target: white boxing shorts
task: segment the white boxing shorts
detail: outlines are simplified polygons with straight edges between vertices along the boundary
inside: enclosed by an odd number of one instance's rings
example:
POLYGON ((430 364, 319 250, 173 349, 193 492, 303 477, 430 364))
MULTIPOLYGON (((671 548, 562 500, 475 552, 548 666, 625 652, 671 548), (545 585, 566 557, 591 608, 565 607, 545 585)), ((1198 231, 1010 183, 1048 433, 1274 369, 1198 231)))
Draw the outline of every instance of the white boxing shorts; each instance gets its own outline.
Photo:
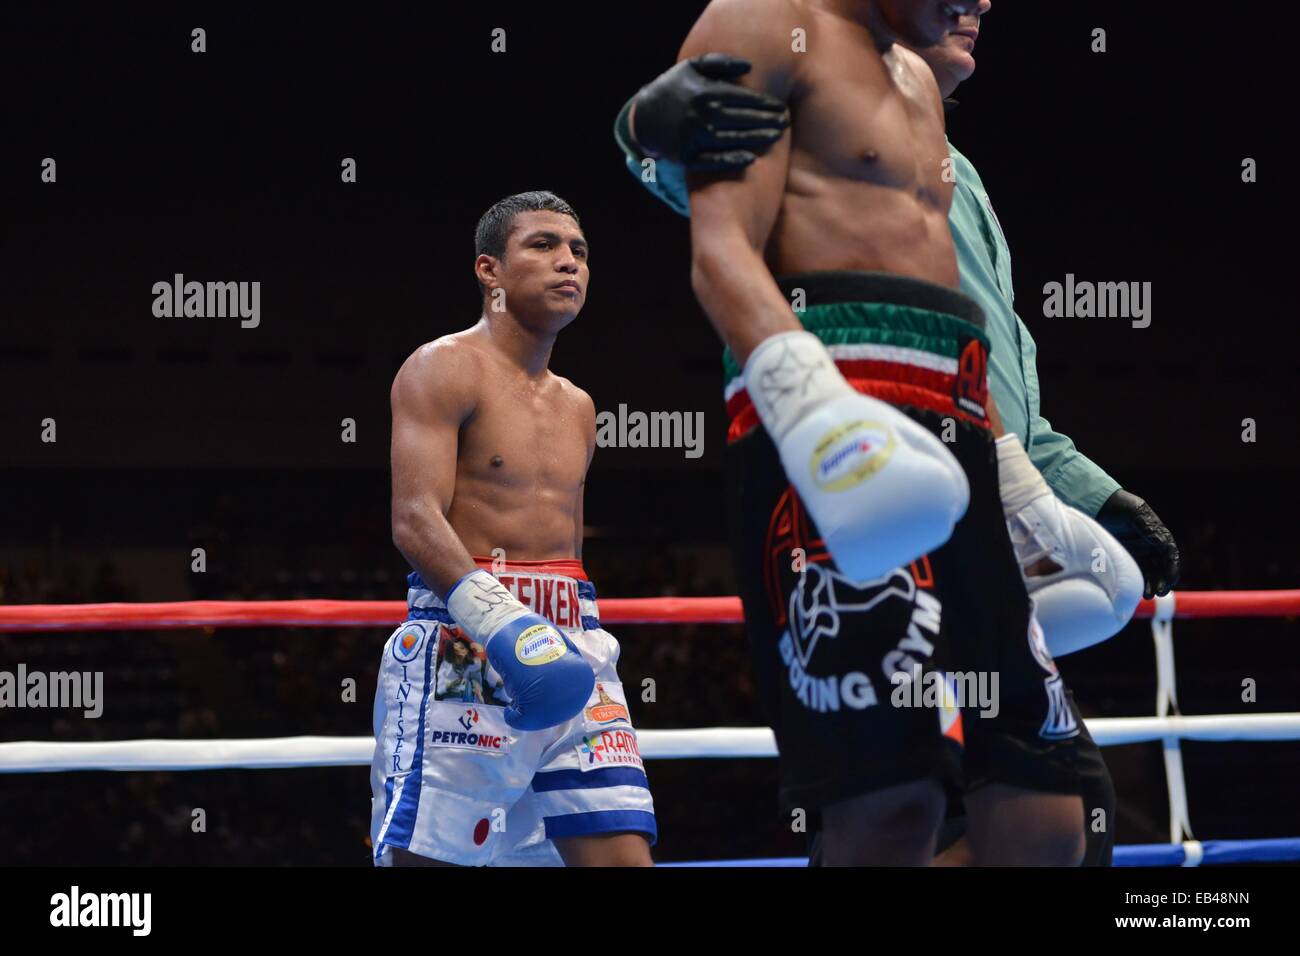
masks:
POLYGON ((562 865, 552 839, 636 831, 655 841, 657 834, 652 800, 623 688, 616 671, 620 648, 615 638, 599 626, 595 589, 577 560, 497 563, 477 558, 480 566, 491 571, 522 603, 564 630, 596 673, 596 685, 587 708, 569 723, 539 731, 516 731, 505 724, 503 690, 480 645, 469 640, 451 620, 444 604, 414 573, 409 576, 408 620, 393 633, 384 647, 373 712, 376 747, 371 769, 372 803, 371 838, 376 865, 391 865, 390 847, 402 848, 422 857, 462 865, 562 865))

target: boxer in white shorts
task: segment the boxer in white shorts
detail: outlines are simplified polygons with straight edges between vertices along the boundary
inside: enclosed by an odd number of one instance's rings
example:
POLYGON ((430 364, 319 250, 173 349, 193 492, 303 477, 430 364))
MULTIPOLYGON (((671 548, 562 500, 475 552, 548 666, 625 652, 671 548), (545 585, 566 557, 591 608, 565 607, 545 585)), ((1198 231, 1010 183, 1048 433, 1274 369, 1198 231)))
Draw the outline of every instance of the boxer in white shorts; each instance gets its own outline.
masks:
MULTIPOLYGON (((380 865, 390 861, 389 847, 404 849, 425 858, 468 864, 558 863, 558 855, 542 844, 554 839, 633 831, 655 838, 653 805, 622 686, 616 672, 619 644, 599 623, 594 590, 577 560, 498 565, 496 579, 524 604, 563 630, 595 672, 596 684, 580 716, 548 730, 519 733, 505 723, 503 703, 492 693, 501 681, 475 648, 467 665, 457 660, 466 641, 441 602, 414 573, 410 577, 408 621, 396 630, 385 646, 375 704, 376 752, 372 767, 372 839, 380 865)), ((492 568, 491 560, 478 558, 479 567, 492 568)))
POLYGON ((377 865, 648 865, 656 831, 652 800, 616 666, 620 645, 599 626, 593 587, 581 565, 584 482, 595 446, 595 410, 590 396, 547 368, 556 337, 580 312, 588 286, 587 243, 572 207, 549 192, 511 195, 493 206, 478 223, 475 272, 484 300, 477 325, 423 346, 408 358, 392 385, 393 542, 412 565, 407 619, 385 645, 375 699, 371 840, 377 865))

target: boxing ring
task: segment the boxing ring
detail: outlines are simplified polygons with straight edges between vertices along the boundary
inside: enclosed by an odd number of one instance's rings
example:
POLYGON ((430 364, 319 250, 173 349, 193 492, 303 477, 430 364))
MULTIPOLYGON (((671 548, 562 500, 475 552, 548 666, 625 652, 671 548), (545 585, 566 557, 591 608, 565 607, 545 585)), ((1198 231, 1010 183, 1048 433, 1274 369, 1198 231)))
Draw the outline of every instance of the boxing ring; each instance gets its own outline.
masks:
MULTIPOLYGON (((1300 838, 1200 841, 1193 838, 1180 747, 1182 740, 1225 742, 1300 740, 1300 713, 1187 716, 1178 711, 1172 621, 1186 619, 1300 616, 1300 590, 1177 592, 1141 604, 1135 617, 1150 619, 1157 670, 1156 714, 1149 717, 1096 718, 1086 722, 1098 746, 1162 741, 1170 814, 1170 843, 1115 847, 1115 866, 1173 866, 1300 861, 1300 838)), ((0 743, 0 773, 41 773, 71 771, 172 771, 350 766, 369 767, 374 747, 373 737, 298 736, 281 738, 208 740, 148 739, 86 743, 29 741, 0 743)), ((293 600, 289 601, 203 601, 162 603, 0 606, 0 632, 71 632, 94 630, 163 630, 230 627, 394 627, 407 617, 404 601, 293 600)), ((776 758, 775 737, 769 728, 716 727, 685 730, 637 730, 639 747, 646 760, 776 758)), ((743 622, 740 600, 734 597, 601 599, 599 603, 602 624, 734 624, 743 622)), ((667 864, 681 866, 804 866, 806 858, 784 858, 667 864)))

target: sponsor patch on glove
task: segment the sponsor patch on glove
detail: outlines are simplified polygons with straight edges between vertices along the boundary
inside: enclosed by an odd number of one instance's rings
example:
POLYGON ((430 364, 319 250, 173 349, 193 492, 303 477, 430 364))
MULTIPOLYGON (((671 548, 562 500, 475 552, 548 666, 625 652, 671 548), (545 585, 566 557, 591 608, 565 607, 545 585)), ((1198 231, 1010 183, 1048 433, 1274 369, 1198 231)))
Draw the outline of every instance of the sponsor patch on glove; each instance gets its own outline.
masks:
POLYGON ((548 624, 538 624, 525 629, 517 638, 515 648, 516 656, 520 663, 532 666, 548 664, 563 656, 567 651, 566 645, 556 630, 548 624))
POLYGON ((848 489, 871 477, 887 464, 897 444, 897 439, 892 429, 883 423, 859 420, 841 425, 829 432, 817 443, 810 461, 812 475, 818 487, 826 491, 839 491, 848 489))

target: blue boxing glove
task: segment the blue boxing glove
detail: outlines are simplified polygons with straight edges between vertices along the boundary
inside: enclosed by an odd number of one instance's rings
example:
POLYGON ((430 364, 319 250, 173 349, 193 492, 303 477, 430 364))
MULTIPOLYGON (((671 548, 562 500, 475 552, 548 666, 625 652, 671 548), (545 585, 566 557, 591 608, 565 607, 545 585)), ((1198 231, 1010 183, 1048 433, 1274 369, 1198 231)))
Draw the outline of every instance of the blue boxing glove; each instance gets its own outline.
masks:
POLYGON ((521 731, 539 730, 561 724, 578 715, 587 704, 595 684, 594 672, 573 643, 547 619, 529 610, 488 572, 478 568, 462 577, 446 596, 447 611, 460 628, 485 647, 488 661, 501 677, 511 702, 504 714, 508 726, 521 731))

